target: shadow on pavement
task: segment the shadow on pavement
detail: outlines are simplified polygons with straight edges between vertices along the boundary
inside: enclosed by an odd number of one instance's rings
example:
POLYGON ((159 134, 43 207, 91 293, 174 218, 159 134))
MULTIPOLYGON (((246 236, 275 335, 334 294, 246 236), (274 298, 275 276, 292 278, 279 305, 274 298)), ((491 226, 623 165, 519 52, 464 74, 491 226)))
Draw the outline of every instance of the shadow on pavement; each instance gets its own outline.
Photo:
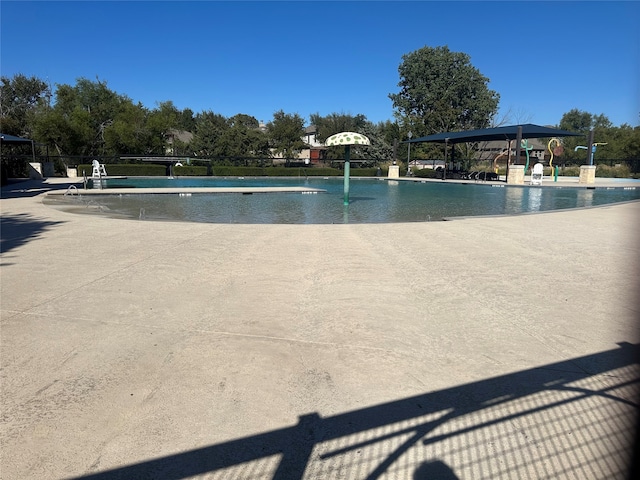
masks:
POLYGON ((49 181, 46 179, 41 180, 31 179, 12 179, 6 184, 1 186, 0 193, 0 199, 6 199, 32 197, 54 190, 66 190, 73 185, 79 188, 82 184, 82 179, 70 179, 56 178, 56 181, 49 181))
POLYGON ((620 343, 619 348, 522 371, 323 418, 316 413, 301 416, 295 425, 80 477, 86 479, 179 479, 202 475, 208 478, 261 479, 299 479, 352 478, 356 479, 401 478, 454 480, 462 478, 627 478, 639 406, 637 393, 640 382, 638 367, 639 345, 620 343))
MULTIPOLYGON (((0 253, 5 253, 31 240, 39 237, 42 233, 63 222, 45 221, 28 214, 3 214, 0 219, 0 253)), ((0 198, 7 200, 18 198, 33 197, 52 190, 67 190, 71 185, 75 185, 79 182, 73 180, 50 183, 46 180, 20 179, 13 179, 7 184, 2 186, 0 190, 0 198)))
POLYGON ((46 221, 39 219, 28 214, 11 214, 2 216, 0 223, 0 253, 5 253, 22 245, 29 241, 37 238, 54 226, 64 223, 65 222, 46 221))

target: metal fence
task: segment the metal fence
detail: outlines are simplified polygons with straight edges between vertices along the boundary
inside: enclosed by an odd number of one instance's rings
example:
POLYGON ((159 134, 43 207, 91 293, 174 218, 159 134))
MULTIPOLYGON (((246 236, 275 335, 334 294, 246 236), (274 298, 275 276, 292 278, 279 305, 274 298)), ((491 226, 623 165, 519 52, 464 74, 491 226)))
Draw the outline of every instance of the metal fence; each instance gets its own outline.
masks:
MULTIPOLYGON (((340 168, 345 159, 331 159, 317 160, 294 158, 244 157, 236 157, 228 156, 201 158, 178 156, 145 156, 139 155, 81 156, 35 155, 35 162, 52 164, 56 175, 66 176, 69 169, 81 165, 90 165, 93 160, 97 160, 102 164, 141 164, 148 163, 155 158, 160 163, 172 162, 200 166, 259 166, 311 167, 315 166, 340 168)), ((34 161, 34 157, 30 154, 14 154, 3 151, 0 155, 3 177, 19 177, 28 176, 28 164, 34 161)), ((596 159, 595 165, 605 165, 611 168, 627 168, 630 174, 640 174, 640 159, 618 159, 600 160, 596 159)), ((377 166, 379 162, 357 159, 351 159, 352 168, 377 166)), ((456 159, 454 163, 480 166, 484 164, 490 167, 491 161, 464 160, 456 159)), ((562 168, 580 166, 581 162, 557 161, 553 163, 562 168)))

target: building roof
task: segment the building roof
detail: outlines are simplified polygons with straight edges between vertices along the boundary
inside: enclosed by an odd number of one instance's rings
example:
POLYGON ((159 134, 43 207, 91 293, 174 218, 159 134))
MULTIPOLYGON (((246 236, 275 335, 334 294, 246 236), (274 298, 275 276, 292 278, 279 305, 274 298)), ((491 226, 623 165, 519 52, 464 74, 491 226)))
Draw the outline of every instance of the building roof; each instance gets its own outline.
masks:
POLYGON ((186 144, 187 143, 191 142, 194 136, 191 132, 183 130, 173 129, 169 129, 168 134, 168 135, 173 136, 173 138, 182 142, 186 144))

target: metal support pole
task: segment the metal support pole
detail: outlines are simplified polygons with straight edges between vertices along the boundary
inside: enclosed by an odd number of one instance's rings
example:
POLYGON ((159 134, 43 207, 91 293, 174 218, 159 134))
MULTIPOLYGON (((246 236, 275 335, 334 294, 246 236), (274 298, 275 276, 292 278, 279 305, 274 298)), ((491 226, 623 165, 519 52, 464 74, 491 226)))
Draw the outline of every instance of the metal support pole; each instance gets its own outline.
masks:
POLYGON ((345 152, 344 175, 344 200, 343 205, 349 205, 349 187, 350 165, 350 145, 345 145, 345 152))
POLYGON ((455 144, 452 144, 451 159, 450 161, 452 165, 452 171, 454 171, 456 170, 455 163, 455 144))
POLYGON ((393 165, 396 165, 397 163, 396 158, 397 160, 397 155, 398 139, 396 138, 394 139, 393 150, 393 165))
POLYGON ((521 154, 522 134, 522 126, 518 126, 516 142, 516 149, 515 164, 519 164, 521 154))
POLYGON ((594 131, 593 129, 589 131, 588 138, 588 142, 587 149, 589 165, 594 165, 594 131))
MULTIPOLYGON (((408 143, 408 150, 407 165, 407 169, 406 176, 409 176, 411 172, 410 167, 410 157, 411 143, 408 143)), ((412 133, 410 130, 407 135, 408 135, 409 142, 410 141, 412 137, 412 133)))
POLYGON ((507 140, 507 148, 508 152, 507 157, 507 161, 505 173, 505 181, 507 181, 509 174, 509 168, 511 161, 511 140, 507 140))
POLYGON ((446 180, 447 161, 448 143, 449 139, 447 138, 445 138, 445 146, 444 165, 442 180, 446 180))

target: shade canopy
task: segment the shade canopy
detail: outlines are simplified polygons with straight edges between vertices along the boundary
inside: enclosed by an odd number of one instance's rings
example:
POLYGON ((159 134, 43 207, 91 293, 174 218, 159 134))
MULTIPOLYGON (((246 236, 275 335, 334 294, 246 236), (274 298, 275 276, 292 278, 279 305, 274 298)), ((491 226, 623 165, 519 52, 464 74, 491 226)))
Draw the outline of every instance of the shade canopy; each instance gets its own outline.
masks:
POLYGON ((325 142, 325 146, 355 145, 370 145, 370 139, 364 135, 358 133, 352 132, 340 132, 342 133, 337 133, 327 138, 325 142))
POLYGON ((0 133, 0 142, 4 144, 31 144, 33 141, 29 139, 24 138, 2 133, 0 133))
POLYGON ((423 143, 427 142, 442 143, 457 143, 486 141, 509 140, 515 140, 518 136, 518 128, 522 127, 521 139, 532 138, 563 137, 570 136, 581 136, 585 134, 531 124, 516 125, 466 131, 441 133, 404 141, 403 143, 423 143))

